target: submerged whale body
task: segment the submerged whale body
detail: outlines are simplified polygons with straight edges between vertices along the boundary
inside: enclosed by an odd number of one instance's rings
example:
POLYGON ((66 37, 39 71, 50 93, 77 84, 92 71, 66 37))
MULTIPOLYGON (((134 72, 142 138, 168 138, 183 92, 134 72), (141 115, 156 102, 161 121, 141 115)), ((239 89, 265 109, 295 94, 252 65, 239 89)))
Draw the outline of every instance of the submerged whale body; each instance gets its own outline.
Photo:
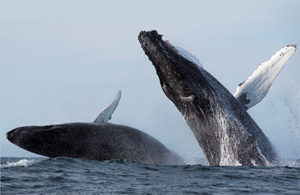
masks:
POLYGON ((189 59, 181 55, 179 51, 167 41, 162 40, 162 36, 155 31, 141 31, 138 38, 142 48, 155 68, 162 88, 167 97, 171 100, 182 114, 194 134, 206 157, 210 165, 265 165, 267 161, 272 162, 277 158, 270 142, 258 126, 246 111, 243 105, 239 103, 237 99, 216 79, 212 75, 189 59))
POLYGON ((71 123, 54 125, 40 126, 29 126, 16 128, 7 133, 7 140, 24 149, 34 153, 49 157, 56 157, 60 156, 78 158, 83 158, 93 160, 99 160, 124 159, 132 161, 153 164, 182 164, 183 160, 178 155, 171 151, 156 139, 141 131, 127 126, 112 124, 107 122, 110 118, 118 103, 120 98, 120 93, 119 93, 112 104, 105 109, 96 119, 93 123, 71 123))

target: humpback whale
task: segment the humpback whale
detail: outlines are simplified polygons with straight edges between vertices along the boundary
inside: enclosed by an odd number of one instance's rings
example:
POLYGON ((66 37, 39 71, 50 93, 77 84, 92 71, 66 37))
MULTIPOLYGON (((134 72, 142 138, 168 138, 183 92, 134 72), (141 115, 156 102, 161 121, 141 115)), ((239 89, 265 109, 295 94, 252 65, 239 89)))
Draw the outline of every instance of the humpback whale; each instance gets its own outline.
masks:
POLYGON ((181 52, 167 41, 162 40, 162 36, 156 31, 141 31, 138 38, 142 48, 154 66, 158 75, 162 89, 165 94, 175 105, 182 114, 194 134, 210 165, 265 165, 269 162, 274 162, 276 159, 276 154, 269 140, 247 112, 245 104, 240 103, 221 83, 202 67, 198 66, 196 62, 182 55, 181 52))
POLYGON ((53 125, 39 126, 30 126, 20 127, 10 131, 7 134, 7 140, 24 149, 34 153, 49 157, 56 157, 60 156, 78 158, 83 158, 93 160, 99 160, 124 159, 132 161, 153 164, 183 164, 183 160, 176 154, 170 150, 157 140, 149 135, 141 131, 131 127, 108 123, 113 113, 117 106, 121 96, 121 92, 118 92, 113 102, 99 114, 93 123, 70 123, 53 125))

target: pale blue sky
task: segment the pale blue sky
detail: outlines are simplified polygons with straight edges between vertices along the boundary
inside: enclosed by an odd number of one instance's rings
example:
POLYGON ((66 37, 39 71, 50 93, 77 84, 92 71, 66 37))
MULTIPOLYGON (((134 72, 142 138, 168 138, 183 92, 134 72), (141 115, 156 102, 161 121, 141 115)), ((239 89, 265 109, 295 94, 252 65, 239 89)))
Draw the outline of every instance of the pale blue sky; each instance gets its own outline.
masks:
MULTIPOLYGON (((233 93, 238 83, 249 77, 259 64, 267 60, 285 44, 300 43, 300 1, 294 0, 218 1, 78 1, 1 0, 1 156, 30 156, 34 155, 8 142, 5 137, 6 132, 19 126, 52 124, 79 121, 84 122, 93 121, 103 107, 110 102, 120 88, 123 92, 120 104, 112 118, 113 123, 128 125, 143 130, 161 141, 170 148, 189 158, 202 157, 201 152, 190 130, 173 104, 164 95, 153 67, 141 48, 137 39, 138 33, 142 30, 150 30, 155 29, 167 39, 188 50, 198 58, 205 68, 224 84, 233 93)), ((287 158, 300 158, 300 78, 300 56, 298 50, 279 76, 266 98, 249 112, 271 140, 281 155, 287 158)))

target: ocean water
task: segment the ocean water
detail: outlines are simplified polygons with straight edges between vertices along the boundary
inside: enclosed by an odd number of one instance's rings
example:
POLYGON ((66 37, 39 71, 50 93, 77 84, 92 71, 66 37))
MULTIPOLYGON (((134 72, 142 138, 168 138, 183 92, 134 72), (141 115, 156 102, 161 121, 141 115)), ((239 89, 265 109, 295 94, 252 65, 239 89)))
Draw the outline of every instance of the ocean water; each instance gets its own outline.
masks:
POLYGON ((151 165, 119 160, 105 161, 101 162, 82 159, 77 159, 60 157, 58 158, 1 158, 1 194, 245 194, 300 194, 300 160, 288 162, 286 166, 246 167, 238 166, 232 167, 228 166, 218 167, 203 165, 191 165, 169 166, 151 165))

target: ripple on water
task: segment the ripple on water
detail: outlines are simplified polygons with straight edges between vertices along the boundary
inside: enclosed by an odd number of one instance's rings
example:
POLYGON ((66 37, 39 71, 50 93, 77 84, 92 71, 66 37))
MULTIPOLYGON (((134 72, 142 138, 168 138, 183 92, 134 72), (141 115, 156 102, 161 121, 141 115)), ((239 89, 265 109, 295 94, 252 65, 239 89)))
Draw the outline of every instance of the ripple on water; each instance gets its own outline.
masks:
POLYGON ((1 191, 3 194, 12 193, 18 194, 49 193, 53 193, 57 192, 70 194, 75 193, 91 193, 140 194, 178 194, 182 193, 193 194, 217 193, 230 194, 257 193, 282 194, 297 194, 300 190, 299 184, 300 178, 300 168, 288 166, 254 167, 218 167, 198 165, 166 166, 151 165, 132 162, 124 160, 106 161, 101 162, 81 159, 63 158, 42 159, 22 158, 1 158, 1 191))

